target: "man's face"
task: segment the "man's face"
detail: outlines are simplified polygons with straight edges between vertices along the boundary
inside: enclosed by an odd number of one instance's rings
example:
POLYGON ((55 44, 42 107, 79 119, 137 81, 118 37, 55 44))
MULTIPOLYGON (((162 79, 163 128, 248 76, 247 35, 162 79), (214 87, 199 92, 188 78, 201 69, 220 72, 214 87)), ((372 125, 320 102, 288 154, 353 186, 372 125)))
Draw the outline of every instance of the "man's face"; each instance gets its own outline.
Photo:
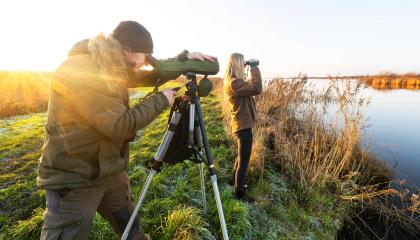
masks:
POLYGON ((150 54, 143 53, 131 52, 127 52, 126 50, 125 55, 126 53, 126 59, 129 64, 133 66, 132 72, 136 73, 142 69, 140 68, 146 64, 146 57, 150 54))

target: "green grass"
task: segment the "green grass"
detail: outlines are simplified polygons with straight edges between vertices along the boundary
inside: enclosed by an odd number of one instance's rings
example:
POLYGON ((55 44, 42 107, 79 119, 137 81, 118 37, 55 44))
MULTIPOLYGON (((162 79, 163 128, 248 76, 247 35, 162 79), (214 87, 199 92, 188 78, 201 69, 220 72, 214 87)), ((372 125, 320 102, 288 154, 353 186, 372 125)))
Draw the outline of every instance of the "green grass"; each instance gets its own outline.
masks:
MULTIPOLYGON (((205 117, 206 127, 214 161, 227 225, 230 239, 334 239, 337 231, 341 226, 346 206, 342 206, 332 197, 327 194, 319 193, 309 196, 293 187, 288 185, 281 173, 269 168, 262 179, 252 172, 249 177, 250 193, 257 201, 252 204, 242 202, 233 198, 233 189, 227 183, 231 176, 233 162, 236 155, 236 147, 226 134, 223 124, 223 116, 217 97, 213 94, 202 100, 202 106, 205 117), (305 204, 301 204, 300 198, 306 198, 305 204)), ((43 141, 43 125, 46 120, 46 113, 40 113, 1 120, 0 127, 0 239, 39 239, 40 230, 45 203, 44 192, 35 188, 35 181, 38 160, 43 141)), ((145 232, 150 234, 153 239, 221 239, 221 232, 212 187, 206 170, 207 212, 201 205, 199 165, 189 162, 173 166, 165 166, 162 171, 155 176, 140 211, 141 222, 145 232)), ((168 110, 139 133, 139 137, 130 145, 131 150, 130 161, 128 170, 134 197, 137 199, 149 172, 143 165, 146 160, 153 157, 160 143, 166 127, 168 115, 168 110)), ((116 239, 108 223, 97 214, 91 229, 90 239, 116 239)))
POLYGON ((0 231, 7 236, 19 235, 18 239, 28 239, 28 235, 39 235, 39 225, 42 221, 42 211, 39 210, 45 206, 44 194, 43 191, 37 189, 35 181, 38 160, 43 141, 43 127, 46 117, 45 113, 14 117, 1 120, 0 125, 0 130, 2 133, 0 136, 0 202, 0 231), (18 224, 16 223, 20 220, 27 220, 18 224))

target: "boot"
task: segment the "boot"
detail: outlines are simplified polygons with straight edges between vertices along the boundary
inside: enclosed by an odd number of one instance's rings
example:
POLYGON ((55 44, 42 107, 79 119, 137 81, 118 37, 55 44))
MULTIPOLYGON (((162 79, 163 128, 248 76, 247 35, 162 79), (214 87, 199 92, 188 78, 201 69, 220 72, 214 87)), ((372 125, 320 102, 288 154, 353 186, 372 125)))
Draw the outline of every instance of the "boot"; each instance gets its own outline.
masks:
POLYGON ((239 200, 250 203, 252 203, 256 200, 246 194, 246 189, 245 187, 243 188, 235 188, 235 197, 239 200))

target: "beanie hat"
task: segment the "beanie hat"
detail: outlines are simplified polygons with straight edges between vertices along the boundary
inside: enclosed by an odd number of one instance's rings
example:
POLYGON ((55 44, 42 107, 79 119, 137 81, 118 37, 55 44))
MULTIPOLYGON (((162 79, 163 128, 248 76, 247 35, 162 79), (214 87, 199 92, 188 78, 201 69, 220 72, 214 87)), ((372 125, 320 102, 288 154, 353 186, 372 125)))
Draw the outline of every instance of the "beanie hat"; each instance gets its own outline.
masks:
POLYGON ((117 40, 122 46, 127 47, 133 52, 146 53, 153 53, 153 43, 152 38, 148 30, 140 24, 134 21, 122 21, 114 30, 112 34, 113 38, 117 40))

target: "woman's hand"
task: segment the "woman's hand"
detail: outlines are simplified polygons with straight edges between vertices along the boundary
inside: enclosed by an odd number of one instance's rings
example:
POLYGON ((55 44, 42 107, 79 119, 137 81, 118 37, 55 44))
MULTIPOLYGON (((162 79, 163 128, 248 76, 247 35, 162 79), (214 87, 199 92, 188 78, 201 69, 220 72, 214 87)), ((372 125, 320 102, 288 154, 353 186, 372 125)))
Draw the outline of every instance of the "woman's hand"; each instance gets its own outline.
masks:
POLYGON ((202 61, 207 60, 213 62, 217 59, 215 56, 208 55, 198 52, 192 52, 187 54, 187 58, 193 60, 198 60, 202 61))

